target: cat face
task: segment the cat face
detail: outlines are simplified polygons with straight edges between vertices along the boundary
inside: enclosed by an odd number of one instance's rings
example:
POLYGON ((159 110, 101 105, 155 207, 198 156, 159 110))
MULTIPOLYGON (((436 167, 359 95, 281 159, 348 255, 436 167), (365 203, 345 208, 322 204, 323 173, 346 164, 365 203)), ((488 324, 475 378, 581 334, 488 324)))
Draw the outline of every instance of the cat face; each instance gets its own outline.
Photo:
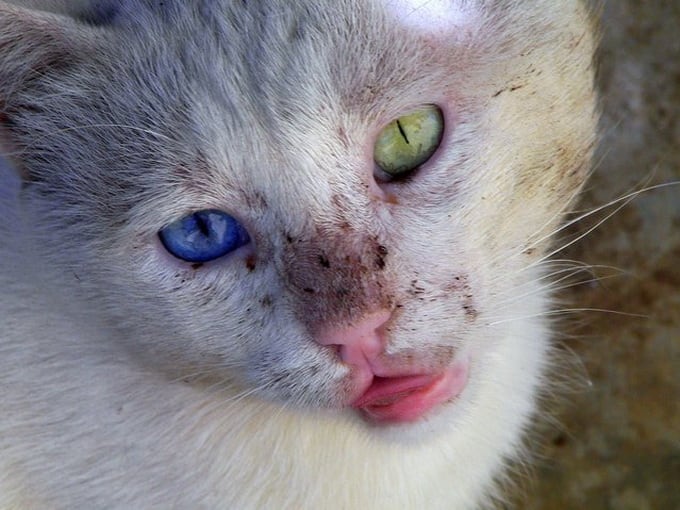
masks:
MULTIPOLYGON (((25 179, 22 196, 40 257, 64 277, 64 289, 116 331, 121 344, 154 370, 233 393, 242 392, 288 405, 316 409, 359 408, 368 421, 394 425, 452 413, 481 399, 481 387, 490 380, 502 387, 526 376, 531 385, 541 362, 524 349, 545 346, 544 331, 536 316, 546 311, 539 261, 548 251, 550 234, 583 181, 592 144, 593 106, 590 72, 591 40, 582 28, 584 12, 574 1, 548 7, 536 1, 534 19, 510 2, 374 2, 163 2, 121 2, 86 11, 74 20, 0 6, 0 108, 7 146, 25 179), (381 166, 382 136, 408 139, 422 109, 437 112, 439 131, 420 143, 433 146, 422 160, 391 175, 381 166), (500 375, 487 367, 515 344, 518 354, 500 375), (234 233, 239 242, 221 244, 234 233)), ((399 150, 385 148, 388 161, 399 150)))

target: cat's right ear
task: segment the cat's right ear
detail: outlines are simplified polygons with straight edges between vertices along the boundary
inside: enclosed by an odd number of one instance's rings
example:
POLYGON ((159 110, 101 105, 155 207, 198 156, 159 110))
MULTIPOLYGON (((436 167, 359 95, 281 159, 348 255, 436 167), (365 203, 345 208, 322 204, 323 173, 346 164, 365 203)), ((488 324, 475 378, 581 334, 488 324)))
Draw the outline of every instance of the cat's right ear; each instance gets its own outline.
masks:
POLYGON ((21 107, 21 102, 18 98, 28 82, 42 76, 49 75, 52 70, 69 66, 82 57, 88 41, 86 28, 73 19, 66 16, 23 8, 0 1, 0 153, 10 154, 13 145, 12 132, 12 117, 14 112, 21 107))
POLYGON ((33 77, 47 73, 55 67, 63 67, 74 61, 87 45, 87 32, 85 27, 72 18, 62 15, 19 7, 0 1, 0 101, 5 100, 18 88, 33 77))

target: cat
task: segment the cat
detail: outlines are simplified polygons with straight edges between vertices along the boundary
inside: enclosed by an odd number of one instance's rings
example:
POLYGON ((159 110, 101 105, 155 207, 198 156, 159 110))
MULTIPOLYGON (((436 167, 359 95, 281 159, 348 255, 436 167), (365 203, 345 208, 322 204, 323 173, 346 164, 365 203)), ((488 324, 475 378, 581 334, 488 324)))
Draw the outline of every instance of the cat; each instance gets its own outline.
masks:
POLYGON ((206 0, 180 1, 123 0, 82 2, 0 2, 0 144, 14 171, 3 170, 0 217, 0 509, 139 508, 276 509, 475 509, 501 502, 509 465, 527 458, 524 439, 537 414, 537 401, 550 385, 551 343, 549 261, 557 231, 588 175, 598 117, 593 84, 594 23, 587 7, 579 1, 383 0, 206 0))

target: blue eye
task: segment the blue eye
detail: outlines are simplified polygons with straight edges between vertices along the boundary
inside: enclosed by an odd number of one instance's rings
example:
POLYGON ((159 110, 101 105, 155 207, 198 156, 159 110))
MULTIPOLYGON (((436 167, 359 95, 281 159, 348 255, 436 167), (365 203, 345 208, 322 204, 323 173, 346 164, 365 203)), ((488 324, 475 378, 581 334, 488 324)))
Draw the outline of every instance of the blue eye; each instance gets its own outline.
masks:
POLYGON ((167 251, 178 258, 190 262, 207 262, 223 256, 250 242, 249 234, 238 221, 229 215, 219 210, 202 210, 184 217, 170 224, 159 232, 160 239, 167 251))

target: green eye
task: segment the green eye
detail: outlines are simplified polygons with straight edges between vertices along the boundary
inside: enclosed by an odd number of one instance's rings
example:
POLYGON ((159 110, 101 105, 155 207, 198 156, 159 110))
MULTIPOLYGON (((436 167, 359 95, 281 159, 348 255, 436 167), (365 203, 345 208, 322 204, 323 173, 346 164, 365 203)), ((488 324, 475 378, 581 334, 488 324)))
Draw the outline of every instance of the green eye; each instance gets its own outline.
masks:
POLYGON ((406 115, 402 116, 391 122, 381 131, 375 143, 374 150, 374 161, 389 177, 401 177, 411 172, 424 163, 434 154, 441 141, 444 128, 444 122, 441 110, 433 105, 428 105, 406 115))

